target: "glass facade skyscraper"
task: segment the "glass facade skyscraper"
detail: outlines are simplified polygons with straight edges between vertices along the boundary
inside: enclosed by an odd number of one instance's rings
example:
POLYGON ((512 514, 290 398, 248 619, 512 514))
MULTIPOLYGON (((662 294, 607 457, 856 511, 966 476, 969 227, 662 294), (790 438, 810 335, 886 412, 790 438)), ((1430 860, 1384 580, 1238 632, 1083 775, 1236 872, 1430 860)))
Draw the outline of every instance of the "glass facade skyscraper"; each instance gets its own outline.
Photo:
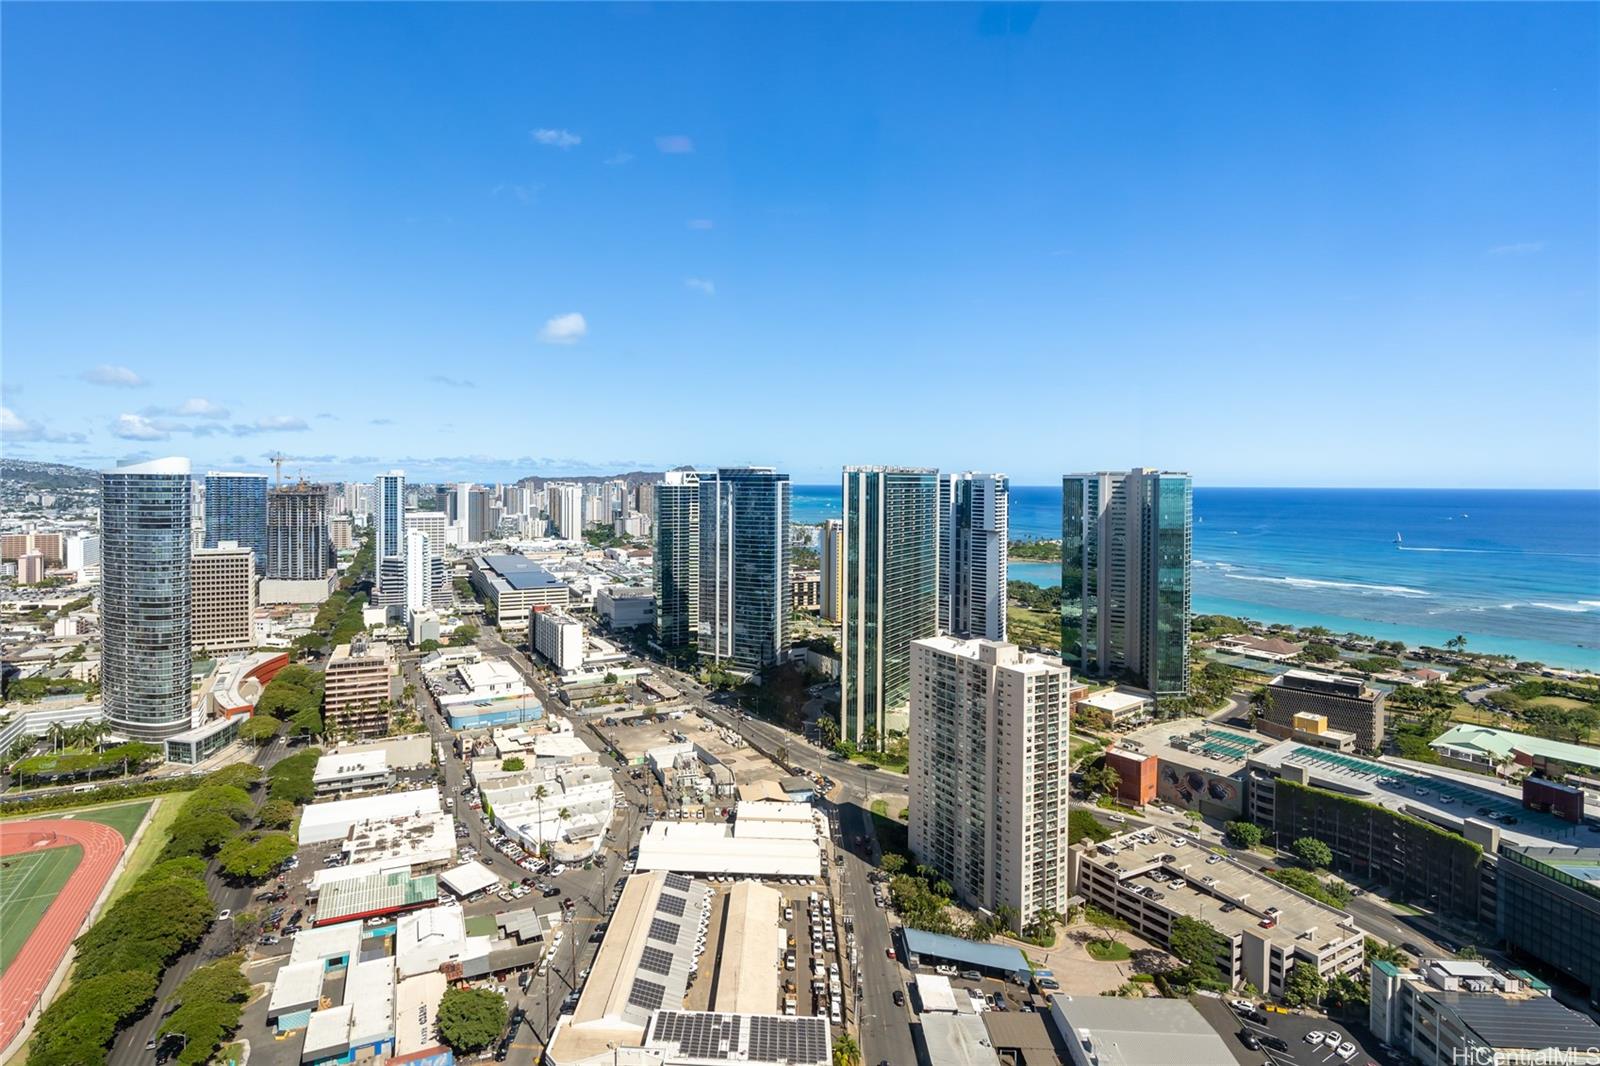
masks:
POLYGON ((397 470, 377 476, 373 485, 372 520, 374 530, 375 602, 389 606, 404 605, 406 576, 405 561, 405 509, 406 487, 404 473, 397 470))
POLYGON ((791 488, 788 475, 763 467, 740 467, 699 474, 699 506, 700 592, 698 604, 699 655, 752 673, 780 661, 787 651, 792 597, 789 577, 791 488))
POLYGON ((267 564, 267 477, 263 474, 211 472, 205 477, 204 498, 204 548, 215 548, 223 541, 233 541, 254 551, 256 570, 264 571, 267 564))
POLYGON ((939 481, 936 469, 866 466, 843 469, 843 614, 841 668, 841 736, 860 748, 882 748, 890 733, 907 731, 910 694, 911 641, 936 636, 939 628, 939 481))
POLYGON ((681 651, 693 645, 698 637, 700 582, 700 519, 699 476, 696 471, 668 471, 663 481, 653 486, 653 589, 655 602, 657 639, 666 650, 681 651))
POLYGON ((1062 621, 1062 659, 1080 672, 1098 677, 1123 678, 1163 696, 1187 696, 1189 688, 1188 636, 1191 601, 1192 482, 1188 474, 1138 469, 1132 471, 1066 475, 1063 480, 1062 621))
POLYGON ((1006 475, 965 472, 939 475, 939 574, 940 580, 939 625, 942 632, 960 637, 1005 641, 1007 637, 1006 600, 1008 573, 1008 480, 1006 475))
POLYGON ((107 721, 115 731, 137 740, 158 741, 191 728, 191 528, 192 484, 188 459, 168 457, 102 472, 100 524, 102 562, 100 593, 102 703, 107 721))

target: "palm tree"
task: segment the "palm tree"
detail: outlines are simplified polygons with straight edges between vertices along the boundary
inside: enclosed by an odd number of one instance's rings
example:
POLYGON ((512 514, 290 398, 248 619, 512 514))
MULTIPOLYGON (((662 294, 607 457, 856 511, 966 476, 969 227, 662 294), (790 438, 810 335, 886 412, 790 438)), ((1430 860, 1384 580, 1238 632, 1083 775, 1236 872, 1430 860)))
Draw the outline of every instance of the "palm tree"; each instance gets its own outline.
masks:
POLYGON ((59 751, 67 737, 68 728, 59 722, 53 722, 47 727, 46 736, 52 746, 52 750, 59 751))
POLYGON ((89 724, 87 731, 89 742, 95 745, 97 749, 103 747, 106 740, 110 737, 112 730, 108 722, 102 720, 89 724))
POLYGON ((540 784, 534 791, 533 795, 538 805, 541 841, 543 838, 543 833, 544 829, 543 825, 542 806, 543 802, 548 795, 548 790, 544 784, 540 784))
POLYGON ((1468 642, 1466 636, 1459 634, 1445 642, 1446 649, 1457 652, 1464 652, 1468 642))
POLYGON ((571 813, 569 808, 564 806, 558 810, 558 817, 563 823, 570 817, 571 813))
POLYGON ((859 1066, 861 1059, 860 1049, 853 1037, 848 1032, 839 1032, 835 1040, 832 1056, 833 1066, 859 1066))

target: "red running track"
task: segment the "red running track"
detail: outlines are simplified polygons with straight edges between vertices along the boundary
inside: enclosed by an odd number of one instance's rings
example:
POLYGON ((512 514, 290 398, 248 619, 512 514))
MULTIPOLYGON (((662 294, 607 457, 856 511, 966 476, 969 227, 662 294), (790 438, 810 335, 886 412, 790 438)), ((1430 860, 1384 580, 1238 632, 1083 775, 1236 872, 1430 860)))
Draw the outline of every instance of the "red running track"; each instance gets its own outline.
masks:
POLYGON ((0 857, 23 853, 32 854, 53 847, 80 845, 83 850, 82 858, 17 955, 0 978, 0 1049, 8 1046, 25 1023, 112 874, 126 846, 122 834, 108 825, 72 819, 0 821, 0 857), (55 840, 47 846, 36 846, 42 835, 55 834, 55 840))

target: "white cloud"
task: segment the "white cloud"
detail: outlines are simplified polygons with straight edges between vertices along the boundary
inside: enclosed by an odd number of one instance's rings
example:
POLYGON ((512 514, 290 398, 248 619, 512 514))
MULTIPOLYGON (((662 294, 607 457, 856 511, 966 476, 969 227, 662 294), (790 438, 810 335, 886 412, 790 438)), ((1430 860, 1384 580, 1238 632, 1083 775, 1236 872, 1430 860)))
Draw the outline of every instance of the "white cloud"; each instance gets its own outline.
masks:
POLYGON ((703 218, 689 219, 686 224, 688 229, 695 230, 709 230, 713 229, 715 224, 713 220, 703 218))
POLYGON ((310 428, 304 419, 290 416, 269 416, 256 419, 253 423, 233 424, 230 431, 236 436, 246 436, 270 432, 292 432, 305 431, 310 428))
POLYGON ((124 440, 158 441, 168 439, 169 434, 167 430, 143 415, 126 413, 119 416, 110 428, 113 435, 124 440))
POLYGON ((715 296, 715 284, 712 280, 691 277, 685 279, 685 285, 689 288, 709 296, 715 296))
POLYGON ((555 147, 565 150, 576 146, 581 143, 582 137, 565 129, 542 128, 531 131, 531 136, 537 142, 543 145, 555 147))
POLYGON ((1534 254, 1543 250, 1546 246, 1545 241, 1528 241, 1495 246, 1488 249, 1487 254, 1493 256, 1520 256, 1534 254))
POLYGON ((0 406, 0 437, 9 442, 85 443, 86 437, 81 433, 53 433, 44 425, 21 416, 7 406, 0 406))
POLYGON ((683 135, 664 135, 655 138, 655 145, 662 154, 686 154, 694 152, 694 144, 690 137, 683 135))
POLYGON ((587 334, 587 324, 583 314, 576 312, 572 312, 555 316, 549 319, 542 328, 539 337, 542 342, 554 344, 575 344, 587 334))
POLYGON ((117 387, 143 387, 148 383, 134 371, 126 367, 107 364, 101 364, 82 373, 83 380, 96 384, 117 387))
POLYGON ((209 399, 196 397, 187 400, 175 407, 146 407, 143 413, 148 416, 168 416, 184 418, 197 418, 221 420, 229 417, 229 410, 209 399))
POLYGON ((626 151, 620 151, 609 157, 604 161, 606 165, 613 166, 624 165, 630 163, 634 160, 633 154, 626 151))
POLYGON ((468 379, 451 377, 446 375, 435 374, 429 376, 428 381, 453 388, 474 388, 474 382, 468 379))

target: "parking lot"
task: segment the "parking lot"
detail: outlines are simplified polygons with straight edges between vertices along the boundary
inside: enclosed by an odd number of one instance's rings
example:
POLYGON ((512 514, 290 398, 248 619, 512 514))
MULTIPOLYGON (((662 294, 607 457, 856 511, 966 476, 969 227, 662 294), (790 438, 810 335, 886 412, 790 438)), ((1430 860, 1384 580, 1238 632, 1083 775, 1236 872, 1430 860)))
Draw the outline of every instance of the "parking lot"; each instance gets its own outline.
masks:
POLYGON ((1284 1066, 1393 1066, 1402 1060, 1394 1055, 1384 1053, 1363 1026, 1350 1026, 1321 1017, 1297 1013, 1264 1012, 1265 1023, 1240 1016, 1226 999, 1197 995, 1192 1001, 1209 1022, 1223 1034, 1225 1042, 1241 1062, 1284 1066), (1337 1035, 1337 1041, 1321 1040, 1314 1043, 1306 1038, 1312 1032, 1337 1035), (1252 1033, 1258 1046, 1253 1049, 1240 1038, 1243 1032, 1252 1033), (1354 1046, 1347 1056, 1341 1056, 1338 1049, 1346 1044, 1354 1046), (1281 1041, 1284 1046, 1279 1049, 1273 1041, 1281 1041))

